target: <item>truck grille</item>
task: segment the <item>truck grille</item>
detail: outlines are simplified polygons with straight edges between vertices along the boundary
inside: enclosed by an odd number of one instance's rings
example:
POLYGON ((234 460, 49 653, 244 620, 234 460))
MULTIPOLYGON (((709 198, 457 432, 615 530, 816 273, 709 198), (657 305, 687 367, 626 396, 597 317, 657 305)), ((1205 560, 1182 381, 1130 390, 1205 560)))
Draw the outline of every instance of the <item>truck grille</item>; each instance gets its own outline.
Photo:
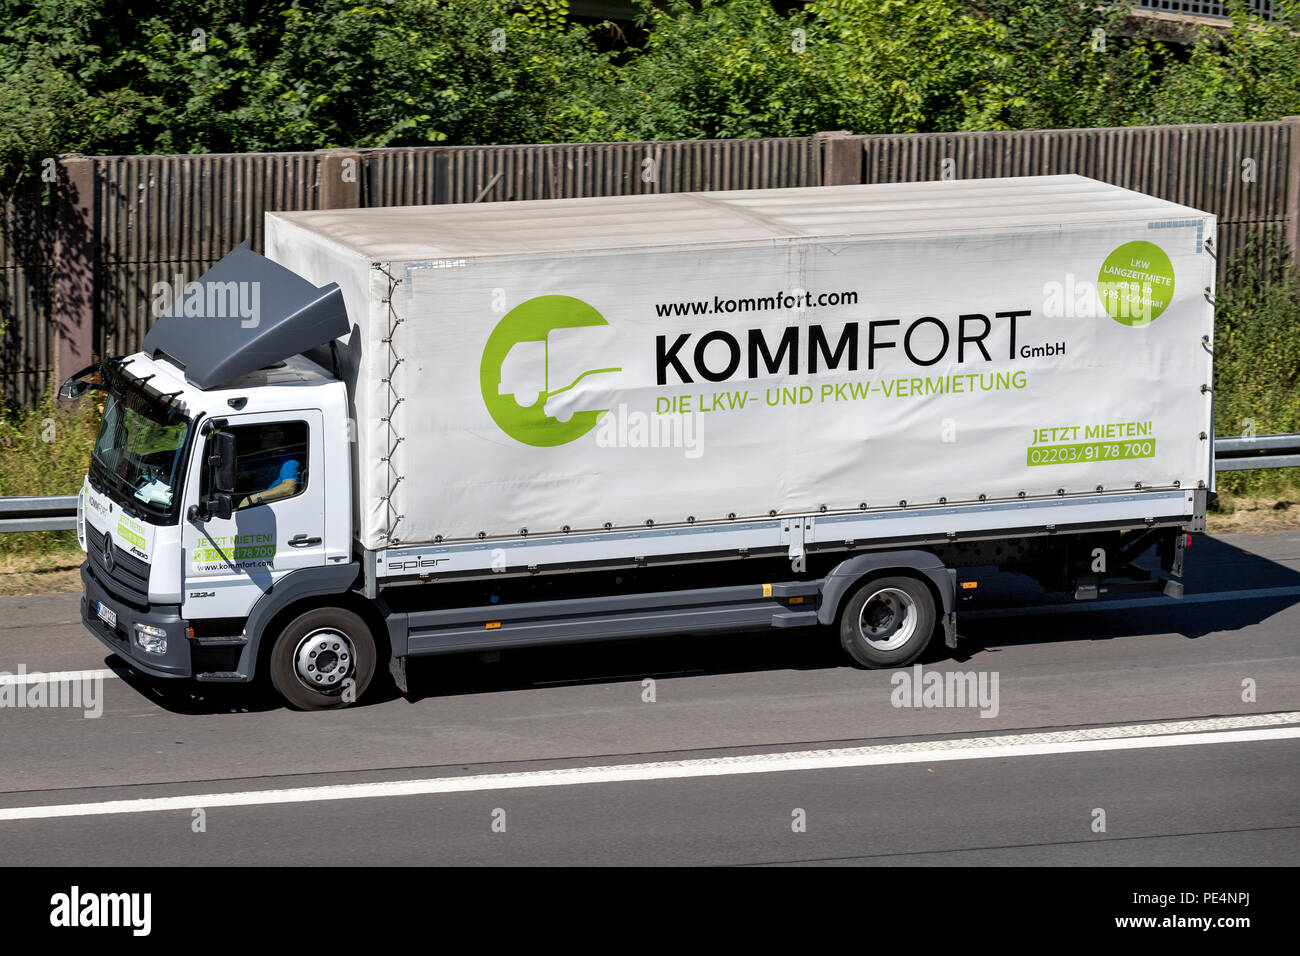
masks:
POLYGON ((104 556, 104 534, 88 522, 85 526, 88 557, 92 570, 104 586, 124 599, 140 606, 148 606, 148 587, 149 567, 148 563, 130 554, 114 543, 112 547, 113 560, 111 568, 106 564, 104 556))

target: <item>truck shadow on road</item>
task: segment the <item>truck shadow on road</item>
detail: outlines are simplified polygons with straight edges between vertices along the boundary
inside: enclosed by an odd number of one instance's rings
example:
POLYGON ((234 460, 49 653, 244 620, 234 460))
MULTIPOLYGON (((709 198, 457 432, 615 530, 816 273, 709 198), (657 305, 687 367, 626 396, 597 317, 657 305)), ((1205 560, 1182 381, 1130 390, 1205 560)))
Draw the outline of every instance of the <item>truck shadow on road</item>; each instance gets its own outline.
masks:
MULTIPOLYGON (((1183 602, 1157 595, 1080 602, 1045 591, 1027 578, 993 572, 962 572, 962 580, 978 579, 977 598, 963 604, 958 612, 960 643, 955 653, 937 639, 921 659, 922 664, 966 663, 1019 646, 1076 641, 1102 641, 1169 634, 1192 640, 1249 629, 1300 603, 1300 572, 1222 539, 1199 537, 1185 579, 1187 591, 1183 602)), ((413 659, 408 664, 408 693, 400 696, 382 672, 359 706, 469 694, 535 690, 559 686, 641 683, 646 680, 770 671, 838 669, 850 666, 832 627, 727 634, 690 635, 523 649, 503 653, 497 661, 473 653, 413 659)), ((244 713, 278 709, 284 705, 268 688, 175 683, 128 674, 125 681, 169 711, 186 714, 244 713)), ((120 659, 108 658, 110 666, 120 666, 120 659)))
POLYGON ((1247 629, 1261 624, 1300 601, 1300 572, 1223 539, 1200 536, 1190 553, 1183 581, 1186 591, 1181 601, 1161 596, 1107 596, 1095 602, 1080 602, 1044 591, 1033 582, 1017 576, 998 575, 981 599, 958 610, 960 644, 953 658, 962 662, 979 656, 982 652, 1023 645, 1083 640, 1093 641, 1153 635, 1176 635, 1191 640, 1247 629))
MULTIPOLYGON (((922 664, 962 663, 1017 646, 1084 640, 1094 641, 1169 634, 1192 640, 1251 628, 1300 602, 1300 572, 1220 539, 1198 537, 1184 577, 1188 592, 1182 601, 1155 595, 1108 597, 1090 603, 1047 592, 1029 579, 990 570, 972 575, 980 581, 979 596, 958 609, 960 646, 953 652, 938 639, 921 659, 922 664)), ((630 682, 649 678, 719 675, 770 670, 813 670, 849 667, 833 628, 820 628, 739 634, 687 636, 513 651, 502 655, 498 663, 486 663, 469 654, 410 661, 409 700, 460 694, 522 690, 550 686, 630 682)))
POLYGON ((258 685, 224 685, 182 680, 156 678, 133 669, 129 663, 115 655, 107 655, 103 665, 114 670, 122 681, 142 697, 173 714, 201 716, 209 715, 255 713, 283 709, 286 703, 269 687, 258 685))

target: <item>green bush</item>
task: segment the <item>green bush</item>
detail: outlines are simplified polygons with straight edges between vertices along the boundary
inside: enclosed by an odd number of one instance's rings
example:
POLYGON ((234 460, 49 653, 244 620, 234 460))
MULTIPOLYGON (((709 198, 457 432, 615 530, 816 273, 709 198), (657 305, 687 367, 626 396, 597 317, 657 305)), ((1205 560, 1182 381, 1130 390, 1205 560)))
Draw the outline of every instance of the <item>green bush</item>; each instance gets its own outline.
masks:
POLYGON ((1231 27, 1226 32, 1204 28, 1187 58, 1170 66, 1160 77, 1159 95, 1150 100, 1146 110, 1150 124, 1213 123, 1276 119, 1300 113, 1300 4, 1293 0, 1280 0, 1273 20, 1267 21, 1253 15, 1243 0, 1231 0, 1232 17, 1231 27))
POLYGON ((1205 30, 1190 50, 1134 35, 1126 4, 1069 0, 814 0, 795 10, 777 10, 769 0, 641 0, 637 29, 572 19, 567 0, 162 0, 138 8, 118 0, 0 0, 0 184, 39 172, 42 161, 62 152, 115 153, 231 152, 351 147, 803 135, 838 127, 858 134, 1264 120, 1300 113, 1300 0, 1278 0, 1275 19, 1263 22, 1238 3, 1231 30, 1205 30))
POLYGON ((825 71, 832 38, 805 12, 778 13, 767 0, 673 0, 657 5, 640 0, 646 41, 604 76, 605 85, 582 94, 592 107, 586 137, 614 141, 668 139, 723 138, 802 135, 833 127, 837 122, 833 87, 825 71))
MULTIPOLYGON (((1215 371, 1215 405, 1216 433, 1222 435, 1300 433, 1300 269, 1284 255, 1278 245, 1255 242, 1228 268, 1216 300, 1215 371)), ((1280 496, 1297 493, 1299 469, 1221 472, 1216 480, 1220 492, 1239 495, 1280 496)))
MULTIPOLYGON (((36 408, 12 411, 0 417, 0 497, 77 494, 86 471, 103 406, 93 394, 71 409, 62 408, 48 394, 36 408)), ((31 556, 77 548, 75 531, 0 533, 0 557, 31 556)))

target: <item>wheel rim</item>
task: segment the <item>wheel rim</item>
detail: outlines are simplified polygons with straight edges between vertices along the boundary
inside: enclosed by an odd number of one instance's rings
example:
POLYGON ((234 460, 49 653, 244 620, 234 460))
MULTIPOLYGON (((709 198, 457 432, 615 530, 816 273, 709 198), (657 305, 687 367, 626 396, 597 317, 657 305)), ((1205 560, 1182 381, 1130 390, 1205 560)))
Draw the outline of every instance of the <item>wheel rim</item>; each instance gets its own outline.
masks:
POLYGON ((300 640, 294 654, 294 665, 295 675, 302 685, 320 693, 338 693, 347 679, 355 672, 355 650, 352 643, 346 635, 332 628, 314 630, 300 640))
POLYGON ((918 610, 915 599, 904 591, 894 588, 885 588, 873 593, 864 604, 859 614, 858 629, 863 640, 875 650, 884 651, 894 650, 906 644, 917 631, 918 610))

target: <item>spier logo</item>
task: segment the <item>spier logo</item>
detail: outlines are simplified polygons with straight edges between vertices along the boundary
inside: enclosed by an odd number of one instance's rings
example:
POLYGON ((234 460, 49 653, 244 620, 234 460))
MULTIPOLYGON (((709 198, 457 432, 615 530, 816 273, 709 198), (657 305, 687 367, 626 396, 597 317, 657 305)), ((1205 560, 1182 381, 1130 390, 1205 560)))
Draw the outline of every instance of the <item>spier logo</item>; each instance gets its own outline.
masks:
POLYGON ((480 377, 481 392, 488 413, 502 431, 519 442, 542 448, 570 443, 593 429, 607 408, 578 408, 593 397, 586 387, 588 377, 619 372, 619 368, 590 368, 591 340, 600 333, 576 331, 609 326, 601 313, 579 299, 559 294, 528 299, 505 315, 489 336, 481 358, 480 377))

